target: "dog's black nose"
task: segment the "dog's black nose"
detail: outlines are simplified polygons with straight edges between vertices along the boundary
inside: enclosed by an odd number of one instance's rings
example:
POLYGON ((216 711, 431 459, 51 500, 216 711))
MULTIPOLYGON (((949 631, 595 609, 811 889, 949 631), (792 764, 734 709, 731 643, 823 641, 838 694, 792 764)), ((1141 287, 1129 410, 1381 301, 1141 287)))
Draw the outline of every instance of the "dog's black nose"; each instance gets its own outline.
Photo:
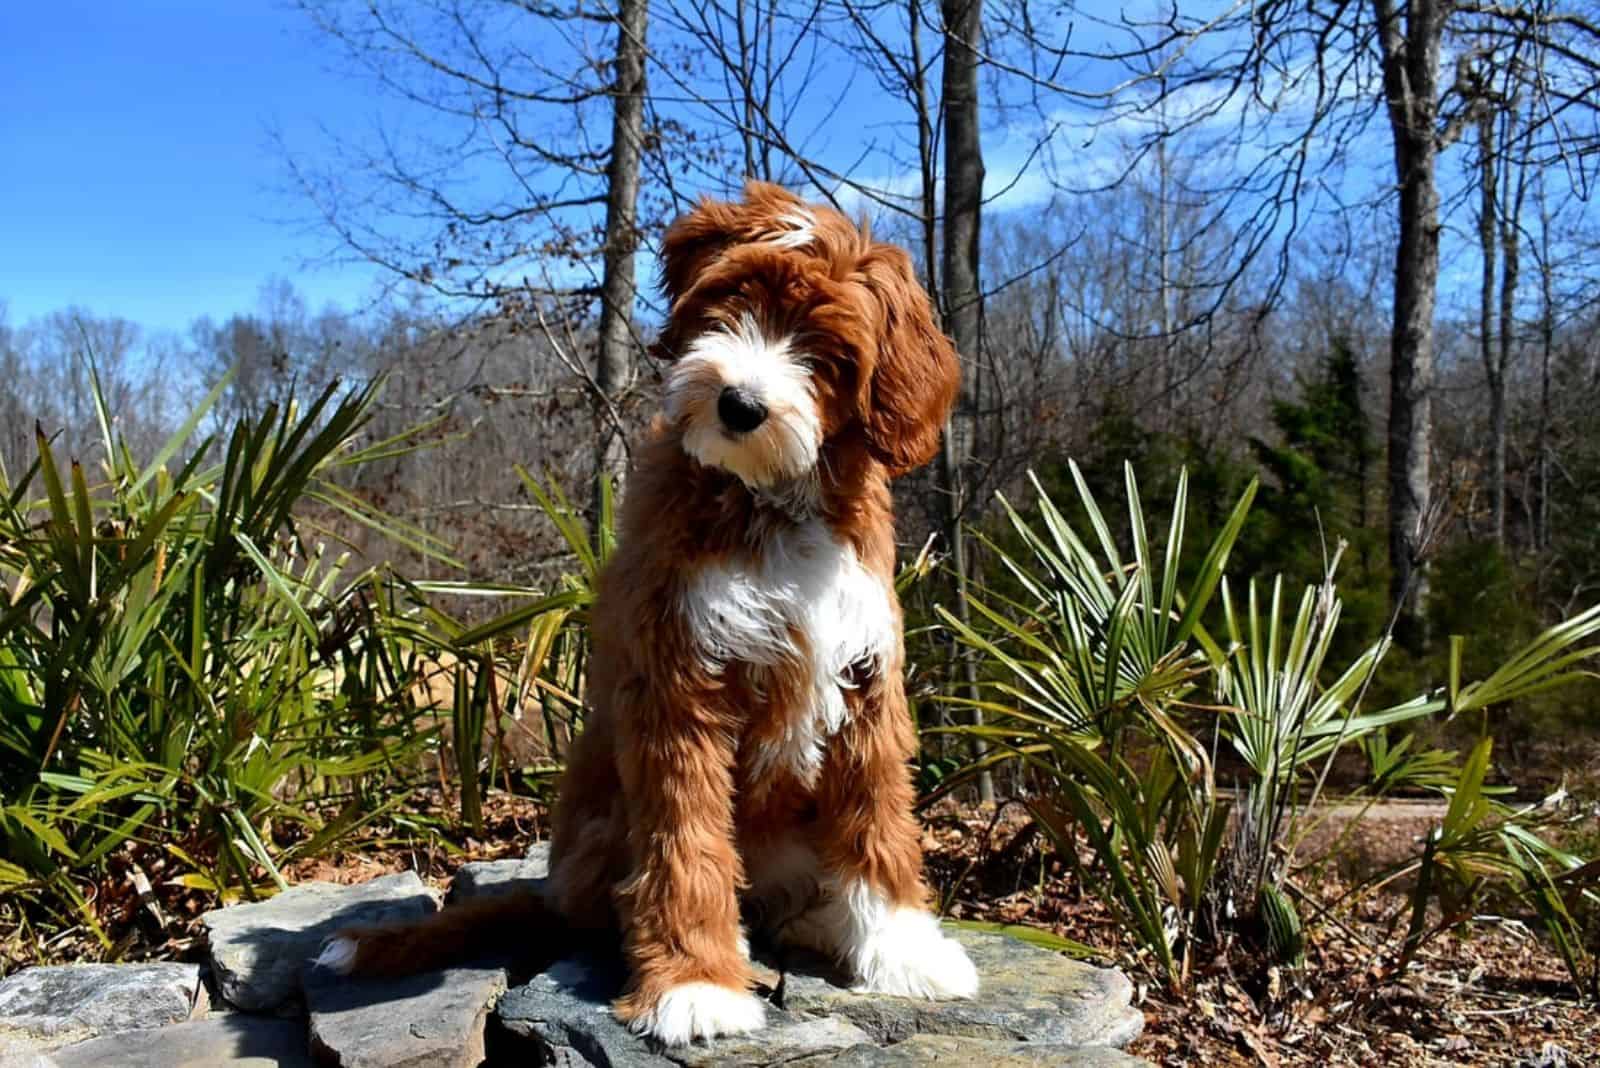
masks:
POLYGON ((744 433, 754 430, 764 422, 768 413, 766 405, 753 393, 740 387, 728 386, 721 391, 718 403, 719 418, 727 428, 737 433, 744 433))

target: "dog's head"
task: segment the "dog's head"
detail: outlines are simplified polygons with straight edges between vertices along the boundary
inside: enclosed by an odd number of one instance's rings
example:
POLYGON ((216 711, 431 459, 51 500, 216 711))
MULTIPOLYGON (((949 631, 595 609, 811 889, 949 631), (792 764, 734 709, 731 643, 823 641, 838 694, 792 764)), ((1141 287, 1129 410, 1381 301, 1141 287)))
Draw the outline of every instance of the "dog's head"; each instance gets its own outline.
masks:
POLYGON ((960 381, 955 349, 935 324, 932 308, 904 250, 877 242, 835 210, 807 204, 780 187, 751 181, 741 203, 705 200, 669 228, 663 244, 663 280, 671 311, 654 353, 671 364, 666 377, 666 413, 681 435, 683 449, 702 464, 727 470, 752 488, 767 489, 813 474, 826 442, 842 435, 861 433, 869 451, 895 476, 930 461, 960 381))

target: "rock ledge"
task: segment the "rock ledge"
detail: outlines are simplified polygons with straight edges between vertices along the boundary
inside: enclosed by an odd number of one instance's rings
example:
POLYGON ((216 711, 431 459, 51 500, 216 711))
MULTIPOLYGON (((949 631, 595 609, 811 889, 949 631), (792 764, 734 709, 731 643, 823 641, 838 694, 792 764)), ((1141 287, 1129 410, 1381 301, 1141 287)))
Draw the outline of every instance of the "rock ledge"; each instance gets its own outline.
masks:
MULTIPOLYGON (((966 946, 983 980, 980 995, 969 1001, 931 1002, 854 993, 819 960, 761 956, 761 995, 769 1001, 768 1026, 756 1035, 668 1050, 653 1047, 618 1025, 608 1007, 622 987, 624 969, 614 946, 558 960, 523 984, 509 986, 510 960, 494 960, 398 980, 341 980, 308 963, 328 934, 345 924, 379 922, 424 914, 437 906, 414 873, 349 886, 315 883, 298 886, 267 901, 221 909, 202 917, 209 942, 206 964, 94 965, 28 969, 0 982, 0 1068, 108 1068, 113 1065, 340 1065, 349 1068, 472 1068, 479 1065, 542 1063, 572 1068, 754 1068, 770 1065, 852 1068, 916 1068, 939 1065, 1027 1068, 1049 1065, 1112 1068, 1145 1063, 1120 1051, 1144 1027, 1127 978, 1004 936, 953 928, 950 933, 966 946), (206 982, 221 995, 209 1009, 206 982)), ((453 896, 538 891, 547 868, 542 850, 524 860, 468 865, 458 874, 453 896)))

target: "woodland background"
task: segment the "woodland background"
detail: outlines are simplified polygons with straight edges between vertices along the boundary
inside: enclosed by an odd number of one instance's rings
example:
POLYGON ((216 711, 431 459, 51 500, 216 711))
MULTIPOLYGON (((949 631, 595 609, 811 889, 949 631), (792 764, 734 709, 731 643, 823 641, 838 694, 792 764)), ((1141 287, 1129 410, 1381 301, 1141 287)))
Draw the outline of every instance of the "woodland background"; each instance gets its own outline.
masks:
MULTIPOLYGON (((256 309, 222 309, 177 335, 71 308, 30 323, 0 323, 0 457, 13 473, 27 466, 37 422, 65 454, 86 455, 97 433, 86 384, 91 350, 129 441, 154 447, 230 367, 236 371, 214 416, 223 423, 329 381, 389 374, 378 434, 433 419, 439 446, 366 473, 361 491, 450 544, 473 578, 536 582, 561 565, 556 542, 512 470, 517 462, 585 496, 598 468, 621 475, 629 436, 654 408, 659 372, 642 350, 661 314, 651 249, 665 224, 699 194, 735 194, 744 175, 774 180, 863 216, 914 251, 965 362, 965 388, 941 464, 901 487, 902 542, 914 549, 937 529, 936 549, 970 570, 958 525, 981 527, 1030 467, 1051 483, 1067 456, 1115 484, 1123 458, 1160 486, 1185 462, 1225 493, 1261 471, 1269 486, 1244 543, 1249 565, 1314 581, 1338 538, 1354 546, 1341 584, 1374 634, 1396 607, 1407 648, 1425 655, 1430 634, 1469 633, 1499 644, 1593 602, 1600 585, 1597 286, 1595 18, 1584 4, 1362 3, 1128 7, 1022 3, 626 3, 618 7, 456 0, 432 3, 300 5, 336 61, 427 118, 427 138, 399 128, 331 129, 324 144, 282 144, 282 166, 321 227, 306 252, 365 257, 391 271, 390 299, 361 308, 309 308, 285 279, 264 280, 256 309)), ((403 548, 362 543, 373 559, 404 560, 403 548)))

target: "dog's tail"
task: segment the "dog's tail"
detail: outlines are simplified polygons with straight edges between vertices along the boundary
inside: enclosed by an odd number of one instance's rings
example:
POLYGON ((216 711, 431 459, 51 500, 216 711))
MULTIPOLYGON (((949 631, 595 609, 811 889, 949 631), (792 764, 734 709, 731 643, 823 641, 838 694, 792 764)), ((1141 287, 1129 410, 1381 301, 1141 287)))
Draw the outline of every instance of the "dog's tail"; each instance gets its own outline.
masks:
POLYGON ((476 898, 411 921, 345 928, 335 933, 324 945, 314 963, 345 976, 402 976, 443 968, 484 956, 535 949, 541 953, 560 953, 566 946, 569 927, 539 892, 520 891, 476 898))

